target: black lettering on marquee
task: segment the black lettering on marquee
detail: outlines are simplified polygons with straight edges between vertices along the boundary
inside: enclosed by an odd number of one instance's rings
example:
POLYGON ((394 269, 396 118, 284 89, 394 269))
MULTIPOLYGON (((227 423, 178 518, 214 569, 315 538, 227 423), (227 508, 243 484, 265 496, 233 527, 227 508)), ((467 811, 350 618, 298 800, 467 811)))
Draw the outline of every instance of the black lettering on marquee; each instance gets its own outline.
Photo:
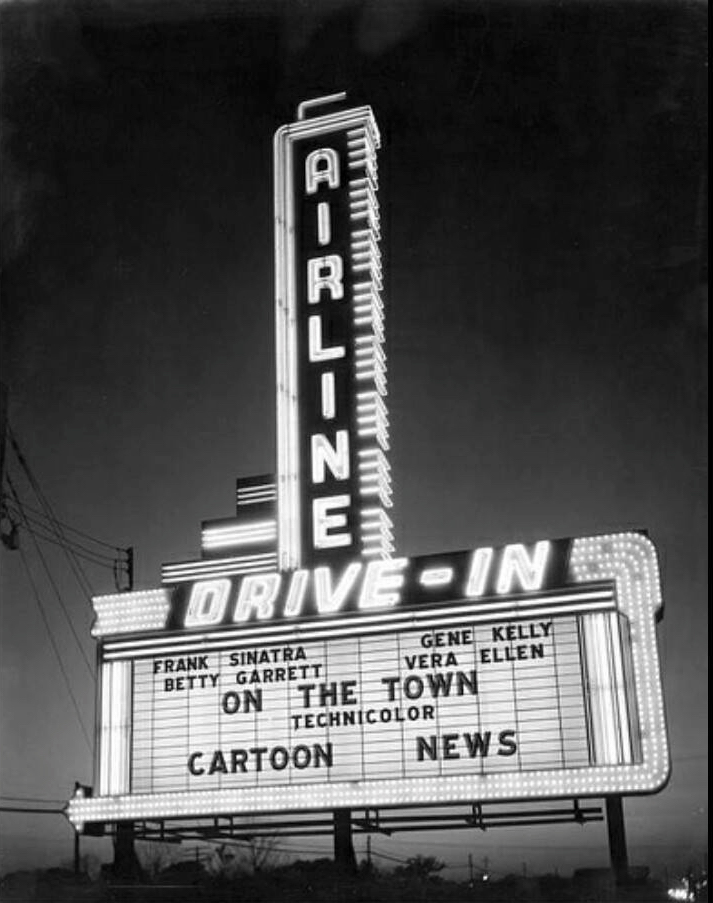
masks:
POLYGON ((404 678, 396 677, 381 677, 381 682, 387 689, 387 697, 389 701, 394 701, 396 697, 396 687, 400 682, 403 694, 406 698, 412 700, 421 698, 425 693, 429 693, 433 698, 455 695, 460 696, 470 694, 476 696, 478 692, 477 671, 473 669, 467 672, 460 670, 453 672, 427 674, 423 677, 412 674, 404 678))
POLYGON ((227 754, 221 750, 215 750, 210 753, 197 751, 190 754, 187 761, 187 768, 191 775, 198 777, 204 775, 245 773, 249 771, 261 772, 266 767, 279 771, 291 766, 299 770, 310 768, 333 767, 334 758, 332 742, 323 745, 316 743, 310 746, 301 744, 289 749, 283 746, 269 747, 238 748, 229 750, 227 754), (203 760, 209 757, 207 768, 203 760))
MULTIPOLYGON (((492 754, 491 749, 492 731, 457 734, 431 735, 427 738, 422 736, 416 736, 416 758, 419 762, 428 759, 435 761, 439 759, 458 759, 464 756, 471 758, 485 758, 492 754), (464 745, 460 750, 458 745, 462 738, 464 745)), ((499 732, 497 736, 498 746, 494 753, 500 756, 510 756, 515 754, 517 750, 516 733, 514 729, 507 729, 499 732)))
POLYGON ((220 703, 224 714, 233 715, 239 712, 247 713, 253 711, 261 712, 263 708, 263 700, 262 689, 258 688, 254 691, 250 690, 244 690, 240 692, 230 690, 224 693, 220 703))

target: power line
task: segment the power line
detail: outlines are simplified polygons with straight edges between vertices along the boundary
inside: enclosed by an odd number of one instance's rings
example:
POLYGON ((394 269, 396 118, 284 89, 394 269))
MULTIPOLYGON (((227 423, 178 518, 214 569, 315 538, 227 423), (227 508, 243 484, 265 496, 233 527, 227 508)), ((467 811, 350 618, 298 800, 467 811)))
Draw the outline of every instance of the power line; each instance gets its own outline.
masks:
MULTIPOLYGON (((72 552, 78 557, 91 564, 113 571, 116 566, 116 559, 107 559, 96 558, 77 550, 77 546, 72 546, 72 552)), ((58 546, 64 549, 66 548, 65 544, 61 541, 47 535, 33 528, 26 523, 23 528, 31 535, 42 541, 58 546)))
MULTIPOLYGON (((70 617, 58 587, 52 575, 51 571, 35 537, 30 531, 33 543, 62 610, 92 679, 95 680, 94 670, 90 663, 85 651, 70 617)), ((12 483, 8 478, 8 482, 13 496, 21 511, 22 511, 22 506, 12 483)), ((23 561, 27 562, 23 553, 23 561)))
POLYGON ((41 531, 46 528, 46 524, 38 519, 27 514, 28 507, 25 502, 20 502, 20 507, 10 500, 10 496, 5 496, 3 500, 5 505, 5 510, 8 514, 18 518, 21 517, 26 521, 23 525, 10 519, 13 525, 22 527, 29 534, 44 542, 60 547, 66 552, 68 547, 74 555, 91 564, 111 571, 117 581, 119 569, 123 564, 130 581, 131 557, 131 549, 121 550, 127 557, 126 562, 117 556, 111 557, 101 552, 96 552, 81 545, 72 540, 59 540, 41 531), (35 528, 29 524, 37 525, 40 529, 35 528))
POLYGON ((54 798, 41 798, 18 796, 9 796, 0 794, 0 800, 4 801, 17 802, 47 803, 62 803, 65 801, 54 798))
MULTIPOLYGON (((113 551, 118 553, 127 554, 127 550, 121 547, 115 546, 98 539, 80 530, 65 523, 57 518, 55 518, 56 523, 60 525, 63 529, 75 534, 113 551)), ((47 519, 47 515, 42 511, 24 502, 25 509, 31 513, 47 519)))
POLYGON ((132 582, 133 560, 132 549, 125 549, 109 544, 73 527, 64 524, 56 516, 48 500, 44 494, 26 459, 12 430, 8 425, 8 434, 13 450, 30 485, 34 491, 42 510, 23 505, 16 495, 16 499, 26 520, 30 520, 25 510, 26 506, 43 520, 31 519, 43 530, 48 530, 54 535, 54 539, 43 533, 36 533, 43 541, 52 542, 61 547, 75 576, 89 603, 93 594, 93 588, 81 564, 80 559, 112 570, 117 588, 119 588, 119 569, 122 564, 126 571, 130 588, 132 582), (63 531, 63 527, 99 546, 109 549, 115 553, 111 558, 101 551, 88 549, 75 539, 70 540, 63 531))
POLYGON ((20 549, 20 553, 33 593, 36 602, 46 629, 49 640, 54 652, 77 716, 85 740, 91 753, 92 748, 86 728, 83 721, 78 703, 73 691, 58 648, 52 634, 45 610, 40 597, 25 555, 24 550, 20 549))
MULTIPOLYGON (((8 433, 12 447, 29 482, 47 517, 50 522, 51 528, 58 540, 66 542, 59 523, 52 509, 20 448, 13 431, 8 424, 8 433)), ((81 565, 71 551, 65 547, 65 554, 72 569, 90 604, 93 591, 92 587, 81 565)), ((18 502, 17 496, 13 494, 18 502)))
MULTIPOLYGON (((24 501, 20 510, 17 503, 6 495, 5 500, 8 512, 16 516, 23 516, 38 531, 50 529, 45 519, 40 518, 27 513, 31 508, 24 501)), ((113 565, 117 559, 117 555, 111 556, 103 552, 91 549, 72 539, 66 538, 67 545, 81 557, 86 557, 91 560, 96 559, 96 563, 103 561, 107 562, 106 566, 113 565)), ((39 537, 48 541, 60 544, 57 540, 38 532, 39 537)))

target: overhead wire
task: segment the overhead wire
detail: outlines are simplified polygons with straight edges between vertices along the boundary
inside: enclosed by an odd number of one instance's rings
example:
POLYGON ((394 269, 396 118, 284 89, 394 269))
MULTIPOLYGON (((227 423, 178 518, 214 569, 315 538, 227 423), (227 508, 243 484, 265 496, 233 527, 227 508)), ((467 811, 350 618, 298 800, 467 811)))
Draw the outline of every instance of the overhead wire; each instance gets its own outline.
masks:
POLYGON ((8 435, 12 449, 42 509, 22 503, 25 516, 37 527, 50 532, 54 535, 38 534, 43 540, 57 545, 62 549, 86 599, 90 602, 94 591, 80 559, 97 566, 112 570, 117 586, 122 565, 131 582, 131 554, 129 549, 110 544, 59 520, 39 484, 25 456, 13 431, 8 424, 8 435), (66 535, 65 530, 83 538, 101 547, 102 550, 88 548, 73 538, 66 535), (27 516, 27 510, 43 519, 27 516), (110 550, 114 553, 110 558, 102 549, 110 550))
POLYGON ((42 508, 58 541, 63 544, 63 548, 69 564, 87 599, 90 604, 93 591, 91 584, 83 568, 73 553, 66 546, 66 542, 60 525, 49 502, 46 498, 26 459, 12 430, 8 424, 7 430, 11 446, 42 508))
MULTIPOLYGON (((37 554, 43 566, 44 570, 71 631, 84 662, 91 676, 93 681, 96 681, 94 670, 83 647, 53 575, 45 557, 34 535, 30 530, 30 534, 37 554)), ((13 484, 8 475, 8 484, 12 495, 21 512, 22 506, 13 484)), ((26 560, 23 552, 23 560, 26 560)))
MULTIPOLYGON (((76 545, 72 551, 79 557, 88 563, 109 570, 114 571, 116 564, 116 560, 107 558, 95 558, 91 555, 77 550, 76 545)), ((23 526, 27 533, 40 540, 65 549, 65 544, 53 537, 32 526, 30 522, 26 522, 23 526)), ((13 506, 8 506, 8 510, 16 517, 22 516, 22 512, 17 509, 13 506)))
MULTIPOLYGON (((93 667, 85 651, 48 562, 40 546, 40 542, 48 542, 61 548, 84 596, 91 602, 92 587, 80 559, 93 565, 113 570, 116 580, 121 566, 128 567, 130 560, 129 550, 114 546, 59 521, 31 469, 20 447, 16 437, 8 427, 8 436, 15 455, 40 505, 40 509, 27 505, 21 498, 9 474, 4 474, 10 495, 3 494, 3 507, 14 530, 20 525, 28 534, 80 652, 82 658, 94 682, 96 678, 93 667), (96 545, 93 549, 75 537, 96 545), (112 551, 111 557, 104 549, 112 551), (66 530, 73 535, 67 536, 66 530)), ((38 609, 88 748, 91 752, 92 744, 57 641, 53 633, 47 611, 23 547, 10 546, 18 549, 38 609)), ((42 811, 26 807, 8 806, 4 803, 54 804, 59 801, 14 797, 0 797, 0 811, 42 811)))
POLYGON ((21 547, 19 550, 35 600, 41 615, 48 637, 56 658, 67 689, 71 699, 85 740, 91 753, 92 747, 88 733, 83 720, 78 702, 74 693, 60 653, 52 633, 48 619, 38 590, 30 569, 24 550, 21 547))
MULTIPOLYGON (((87 563, 112 571, 115 571, 115 562, 108 562, 100 559, 96 559, 89 555, 79 552, 74 548, 72 553, 87 563)), ((26 531, 34 537, 44 542, 66 549, 65 544, 61 541, 40 532, 30 527, 25 527, 26 531)))
MULTIPOLYGON (((50 529, 46 520, 27 512, 32 510, 26 502, 22 502, 22 511, 18 510, 17 503, 6 495, 5 500, 6 508, 11 514, 18 515, 22 513, 23 517, 38 530, 46 530, 50 529)), ((102 551, 97 551, 86 546, 68 537, 67 542, 78 555, 107 562, 107 566, 112 565, 117 559, 116 555, 109 555, 102 551)), ((49 541, 57 543, 57 540, 46 536, 41 536, 49 541)))
MULTIPOLYGON (((127 550, 121 547, 107 543, 87 533, 69 525, 55 517, 56 522, 65 530, 80 536, 106 548, 119 553, 126 554, 127 550)), ((39 515, 46 518, 47 516, 43 511, 25 503, 24 505, 25 510, 30 512, 35 515, 39 515)))

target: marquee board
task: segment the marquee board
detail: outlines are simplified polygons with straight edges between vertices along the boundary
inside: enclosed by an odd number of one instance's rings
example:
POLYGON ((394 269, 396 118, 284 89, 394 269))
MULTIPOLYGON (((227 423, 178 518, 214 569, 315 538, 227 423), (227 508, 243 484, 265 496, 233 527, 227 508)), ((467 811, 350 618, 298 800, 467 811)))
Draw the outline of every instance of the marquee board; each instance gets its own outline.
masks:
POLYGON ((230 812, 273 811, 471 800, 494 800, 652 792, 665 784, 669 768, 654 624, 661 605, 655 549, 645 535, 627 533, 392 561, 378 566, 379 574, 369 589, 366 564, 315 590, 317 569, 307 572, 302 610, 289 613, 289 573, 283 574, 269 604, 260 588, 277 575, 225 578, 225 593, 211 595, 198 623, 186 629, 191 597, 210 581, 199 581, 186 587, 96 598, 95 634, 101 637, 102 714, 98 796, 71 802, 72 818, 87 821, 230 812))
POLYGON ((228 814, 655 792, 667 781, 669 764, 655 628, 662 606, 656 551, 646 534, 635 532, 505 545, 418 557, 393 557, 386 368, 377 192, 378 128, 368 106, 308 118, 306 103, 297 122, 278 130, 275 140, 277 419, 277 473, 238 481, 236 516, 202 524, 200 559, 164 565, 162 588, 94 597, 100 668, 95 796, 75 795, 67 810, 73 823, 228 814))

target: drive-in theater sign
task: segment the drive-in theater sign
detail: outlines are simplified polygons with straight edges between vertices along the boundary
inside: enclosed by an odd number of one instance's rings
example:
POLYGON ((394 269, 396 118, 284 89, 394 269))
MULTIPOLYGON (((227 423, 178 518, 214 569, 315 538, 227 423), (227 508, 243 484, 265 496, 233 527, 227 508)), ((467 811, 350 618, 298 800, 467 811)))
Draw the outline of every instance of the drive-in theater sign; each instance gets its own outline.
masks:
POLYGON ((235 518, 203 522, 200 559, 165 565, 162 588, 96 597, 94 635, 99 643, 98 743, 94 795, 73 797, 68 811, 73 824, 243 813, 274 813, 466 801, 514 801, 654 792, 667 781, 669 766, 655 627, 662 606, 656 552, 646 534, 630 532, 481 547, 417 557, 398 556, 392 546, 387 396, 376 157, 380 134, 369 106, 318 116, 304 103, 296 122, 278 130, 275 141, 277 457, 275 474, 238 480, 235 518))

